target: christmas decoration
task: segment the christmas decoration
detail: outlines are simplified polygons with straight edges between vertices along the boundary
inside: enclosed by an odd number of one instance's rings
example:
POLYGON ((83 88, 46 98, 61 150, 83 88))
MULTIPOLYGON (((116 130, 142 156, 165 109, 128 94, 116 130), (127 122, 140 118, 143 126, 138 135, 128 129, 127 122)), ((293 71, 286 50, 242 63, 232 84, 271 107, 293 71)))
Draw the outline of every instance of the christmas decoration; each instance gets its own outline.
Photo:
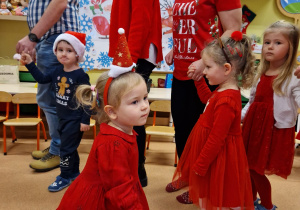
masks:
POLYGON ((252 22, 256 15, 256 14, 249 9, 246 5, 243 5, 242 10, 242 25, 241 32, 245 34, 246 34, 247 27, 248 27, 251 22, 252 22))

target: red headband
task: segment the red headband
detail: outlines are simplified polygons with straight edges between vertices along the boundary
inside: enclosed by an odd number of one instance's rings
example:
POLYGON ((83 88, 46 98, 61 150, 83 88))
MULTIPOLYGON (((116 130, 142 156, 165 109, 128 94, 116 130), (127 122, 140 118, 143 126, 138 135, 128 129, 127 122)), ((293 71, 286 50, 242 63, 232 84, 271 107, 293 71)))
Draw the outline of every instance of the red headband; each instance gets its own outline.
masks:
POLYGON ((105 107, 107 104, 108 106, 108 90, 113 79, 112 77, 109 77, 106 83, 104 90, 103 97, 105 107))

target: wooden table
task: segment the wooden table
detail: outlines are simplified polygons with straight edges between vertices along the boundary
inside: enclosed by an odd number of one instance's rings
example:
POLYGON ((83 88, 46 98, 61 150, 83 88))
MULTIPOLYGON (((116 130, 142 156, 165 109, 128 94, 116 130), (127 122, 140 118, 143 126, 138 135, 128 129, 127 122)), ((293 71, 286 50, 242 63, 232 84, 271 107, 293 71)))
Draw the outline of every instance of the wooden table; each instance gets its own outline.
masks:
MULTIPOLYGON (((8 92, 12 94, 21 93, 35 93, 37 92, 37 88, 35 87, 37 83, 27 82, 21 82, 17 84, 0 84, 0 90, 8 92)), ((150 91, 148 98, 149 98, 149 101, 160 100, 171 100, 171 88, 151 88, 150 91)), ((241 93, 244 97, 249 98, 250 94, 250 89, 244 90, 242 88, 241 93)))
MULTIPOLYGON (((23 82, 21 82, 17 84, 0 84, 0 91, 4 91, 8 92, 12 94, 21 93, 37 93, 37 88, 35 87, 37 83, 23 82)), ((160 100, 171 100, 171 89, 169 88, 151 88, 150 91, 148 98, 149 98, 149 101, 160 100)))

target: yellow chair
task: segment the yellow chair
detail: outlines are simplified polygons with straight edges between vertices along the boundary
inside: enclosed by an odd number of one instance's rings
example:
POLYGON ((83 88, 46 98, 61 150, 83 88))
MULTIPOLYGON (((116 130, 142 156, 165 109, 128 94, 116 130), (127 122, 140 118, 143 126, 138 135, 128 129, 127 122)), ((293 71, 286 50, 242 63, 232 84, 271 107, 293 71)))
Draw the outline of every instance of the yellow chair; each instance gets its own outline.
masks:
MULTIPOLYGON (((47 141, 47 138, 44 125, 40 116, 40 108, 41 107, 37 106, 37 117, 33 118, 21 118, 20 115, 20 104, 37 104, 36 98, 36 94, 34 93, 18 93, 20 94, 15 94, 12 98, 12 103, 17 105, 17 109, 16 118, 6 120, 3 124, 3 151, 5 156, 7 154, 6 147, 6 126, 11 126, 13 136, 15 136, 15 128, 13 127, 22 126, 37 126, 37 150, 39 150, 40 130, 40 125, 42 125, 42 129, 45 141, 47 141)), ((14 138, 13 138, 12 142, 14 142, 18 139, 14 138)))
POLYGON ((2 91, 0 91, 0 102, 2 103, 6 103, 6 109, 5 116, 0 116, 0 122, 6 121, 8 119, 9 113, 9 105, 12 100, 12 95, 9 93, 2 91))
MULTIPOLYGON (((0 91, 0 103, 5 103, 5 108, 6 106, 5 111, 6 109, 5 114, 5 116, 0 116, 0 122, 6 121, 8 119, 9 115, 9 109, 10 103, 12 100, 12 95, 9 93, 4 91, 0 91)), ((12 138, 14 139, 16 138, 14 134, 14 132, 12 138)), ((13 129, 11 126, 11 130, 13 129)))
MULTIPOLYGON (((167 100, 161 100, 157 101, 153 101, 150 105, 150 110, 153 111, 153 125, 146 128, 146 133, 148 136, 147 150, 149 147, 151 135, 158 135, 165 136, 169 136, 174 138, 175 133, 174 126, 157 126, 155 125, 156 121, 156 113, 159 112, 166 112, 171 113, 171 102, 167 100)), ((176 168, 177 164, 177 151, 175 147, 175 158, 174 165, 176 168)))

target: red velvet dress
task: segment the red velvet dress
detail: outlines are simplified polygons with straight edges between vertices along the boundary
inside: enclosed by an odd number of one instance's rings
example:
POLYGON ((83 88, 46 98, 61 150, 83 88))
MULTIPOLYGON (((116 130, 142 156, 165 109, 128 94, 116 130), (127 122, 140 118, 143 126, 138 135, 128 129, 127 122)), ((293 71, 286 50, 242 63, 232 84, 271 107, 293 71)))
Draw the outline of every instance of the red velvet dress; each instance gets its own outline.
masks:
POLYGON ((295 127, 291 128, 279 129, 274 126, 275 123, 273 105, 273 99, 274 91, 273 93, 272 83, 276 76, 269 76, 263 75, 260 79, 256 92, 254 101, 250 106, 243 123, 243 137, 248 160, 249 168, 254 170, 261 175, 268 174, 276 174, 286 179, 291 172, 294 156, 294 143, 295 127))
POLYGON ((136 210, 148 210, 149 208, 144 192, 139 181, 138 172, 138 150, 136 140, 136 133, 133 135, 129 135, 106 124, 102 123, 100 126, 100 131, 95 141, 94 142, 85 167, 82 172, 71 185, 66 192, 58 208, 62 210, 70 209, 91 210, 115 210, 119 209, 136 210))
POLYGON ((189 183, 189 187, 190 197, 195 204, 206 210, 216 210, 222 208, 227 209, 230 207, 241 207, 241 209, 254 209, 252 197, 252 191, 250 177, 246 155, 242 138, 240 125, 241 113, 241 98, 240 91, 230 89, 219 92, 215 91, 211 93, 204 81, 200 80, 198 84, 196 83, 197 88, 201 101, 207 103, 205 111, 200 117, 193 129, 189 137, 183 153, 179 161, 177 169, 174 175, 174 179, 181 177, 182 180, 189 183))

